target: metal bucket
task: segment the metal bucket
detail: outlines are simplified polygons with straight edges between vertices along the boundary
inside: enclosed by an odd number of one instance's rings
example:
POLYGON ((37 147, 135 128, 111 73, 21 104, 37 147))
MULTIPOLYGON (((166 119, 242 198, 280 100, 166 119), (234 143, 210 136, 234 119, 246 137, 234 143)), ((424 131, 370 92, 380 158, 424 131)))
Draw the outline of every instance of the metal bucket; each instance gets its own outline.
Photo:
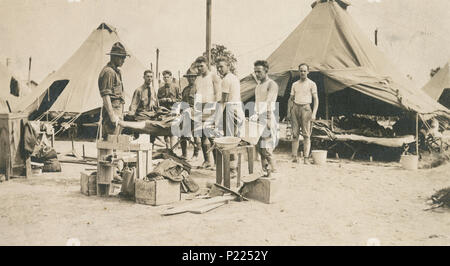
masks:
POLYGON ((401 164, 404 169, 409 170, 418 170, 418 165, 419 157, 416 155, 402 155, 400 161, 401 164))
POLYGON ((325 150, 315 150, 311 152, 312 157, 314 161, 314 164, 319 165, 325 165, 327 162, 327 151, 325 150))

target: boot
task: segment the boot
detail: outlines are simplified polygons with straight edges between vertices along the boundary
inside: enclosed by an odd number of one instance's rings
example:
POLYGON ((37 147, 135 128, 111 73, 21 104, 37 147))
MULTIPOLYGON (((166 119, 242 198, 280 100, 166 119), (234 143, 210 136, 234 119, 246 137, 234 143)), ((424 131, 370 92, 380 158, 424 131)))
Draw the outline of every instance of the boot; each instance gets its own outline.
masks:
POLYGON ((267 160, 268 162, 269 168, 270 166, 269 172, 271 173, 275 173, 277 172, 274 165, 273 160, 272 158, 268 158, 267 160))
POLYGON ((180 144, 182 151, 182 157, 183 159, 187 159, 187 142, 186 140, 182 140, 181 139, 180 144))
POLYGON ((194 136, 194 151, 192 159, 194 159, 198 158, 199 154, 200 146, 201 148, 201 144, 194 136))
POLYGON ((202 145, 203 154, 204 156, 204 160, 205 160, 203 164, 202 163, 202 168, 206 169, 213 168, 213 165, 211 163, 211 154, 207 151, 210 149, 210 145, 206 144, 204 145, 202 145))
POLYGON ((262 175, 267 177, 269 175, 270 171, 269 172, 267 165, 268 167, 268 165, 265 159, 262 158, 262 155, 261 158, 261 165, 263 173, 264 174, 262 175))
POLYGON ((296 163, 298 162, 298 155, 299 141, 300 140, 296 139, 292 141, 292 154, 293 162, 296 163))

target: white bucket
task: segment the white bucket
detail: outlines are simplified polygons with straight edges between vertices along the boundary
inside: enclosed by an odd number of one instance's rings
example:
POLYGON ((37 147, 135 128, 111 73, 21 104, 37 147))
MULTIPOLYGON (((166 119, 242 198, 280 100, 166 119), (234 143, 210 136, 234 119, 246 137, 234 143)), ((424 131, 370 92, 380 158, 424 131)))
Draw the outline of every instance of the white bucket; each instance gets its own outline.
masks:
POLYGON ((400 161, 401 164, 404 169, 409 170, 418 170, 418 163, 419 159, 417 155, 402 155, 400 161))
POLYGON ((314 164, 319 165, 325 165, 327 161, 327 151, 325 150, 315 150, 311 152, 312 157, 314 161, 314 164))

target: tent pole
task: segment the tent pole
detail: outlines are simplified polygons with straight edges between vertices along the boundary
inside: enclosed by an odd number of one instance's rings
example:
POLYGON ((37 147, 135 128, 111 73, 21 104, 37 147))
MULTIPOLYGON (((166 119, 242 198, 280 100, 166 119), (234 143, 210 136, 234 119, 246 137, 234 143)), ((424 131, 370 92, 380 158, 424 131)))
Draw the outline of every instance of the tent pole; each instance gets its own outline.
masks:
POLYGON ((158 90, 160 86, 159 75, 159 55, 160 51, 157 47, 156 52, 156 76, 158 88, 158 90))
POLYGON ((29 62, 28 77, 28 82, 27 80, 28 84, 26 85, 30 86, 31 78, 31 71, 32 57, 29 57, 29 62))
MULTIPOLYGON (((326 86, 324 86, 325 88, 325 101, 326 107, 325 105, 326 111, 326 120, 329 120, 329 105, 328 90, 326 86)), ((324 85, 324 82, 323 83, 324 85)))
POLYGON ((178 77, 179 89, 180 95, 182 93, 181 82, 181 73, 179 69, 178 71, 178 77))
MULTIPOLYGON (((153 63, 150 63, 150 69, 154 76, 153 67, 153 63)), ((154 77, 152 80, 151 86, 154 88, 154 77)))
POLYGON ((419 127, 418 129, 419 125, 419 113, 416 113, 416 155, 419 156, 419 127))
POLYGON ((211 0, 207 0, 206 7, 207 7, 206 14, 206 54, 208 63, 208 67, 212 66, 211 65, 211 11, 212 13, 211 4, 212 6, 211 0))
POLYGON ((378 31, 379 33, 378 27, 375 31, 375 45, 378 46, 378 31))

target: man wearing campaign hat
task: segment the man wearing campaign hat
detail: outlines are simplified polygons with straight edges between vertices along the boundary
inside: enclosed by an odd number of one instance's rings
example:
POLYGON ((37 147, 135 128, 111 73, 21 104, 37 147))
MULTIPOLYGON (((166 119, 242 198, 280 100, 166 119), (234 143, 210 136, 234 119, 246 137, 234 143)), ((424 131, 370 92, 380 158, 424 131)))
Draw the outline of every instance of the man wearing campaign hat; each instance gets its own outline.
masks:
MULTIPOLYGON (((188 105, 191 109, 194 107, 195 93, 196 95, 195 85, 195 81, 198 75, 196 72, 189 69, 184 77, 187 78, 188 82, 188 86, 185 87, 182 92, 182 101, 186 106, 188 105)), ((187 146, 189 138, 187 137, 182 137, 180 142, 182 150, 182 156, 183 158, 187 158, 187 146)), ((193 158, 197 158, 199 154, 199 152, 201 145, 201 139, 197 137, 194 137, 194 151, 193 158)), ((193 124, 192 127, 193 129, 193 124)))
POLYGON ((112 46, 111 51, 106 55, 110 55, 110 60, 106 66, 104 67, 99 75, 98 83, 100 94, 103 100, 103 104, 101 116, 102 116, 102 136, 105 140, 109 134, 119 134, 118 122, 123 119, 123 109, 125 102, 123 85, 121 72, 119 68, 123 65, 127 56, 131 56, 126 51, 123 45, 119 41, 112 46))

